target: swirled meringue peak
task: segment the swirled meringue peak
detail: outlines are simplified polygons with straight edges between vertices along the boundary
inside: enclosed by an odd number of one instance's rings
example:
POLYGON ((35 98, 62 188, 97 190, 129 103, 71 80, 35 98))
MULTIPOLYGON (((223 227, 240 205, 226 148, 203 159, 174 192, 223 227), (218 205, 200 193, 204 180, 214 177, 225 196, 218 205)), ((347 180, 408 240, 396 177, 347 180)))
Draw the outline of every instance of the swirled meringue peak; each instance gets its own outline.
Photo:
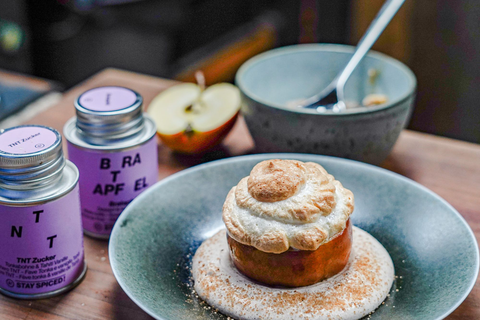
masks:
POLYGON ((344 187, 319 164, 311 162, 304 163, 296 160, 280 160, 276 159, 260 162, 254 167, 249 176, 242 179, 238 184, 230 190, 223 207, 223 218, 229 234, 233 239, 243 244, 252 246, 264 252, 281 253, 291 248, 301 250, 315 250, 344 230, 346 223, 354 208, 354 198, 352 192, 344 187))

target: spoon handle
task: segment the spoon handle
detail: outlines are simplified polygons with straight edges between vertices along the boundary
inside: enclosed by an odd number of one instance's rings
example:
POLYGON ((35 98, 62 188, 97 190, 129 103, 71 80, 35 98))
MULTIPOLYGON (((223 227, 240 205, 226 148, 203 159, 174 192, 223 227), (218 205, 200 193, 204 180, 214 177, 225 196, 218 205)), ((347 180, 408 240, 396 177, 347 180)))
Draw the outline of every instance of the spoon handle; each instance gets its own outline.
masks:
MULTIPOLYGON (((338 77, 336 88, 337 88, 337 93, 343 94, 343 88, 348 79, 356 67, 368 52, 394 16, 406 0, 386 0, 382 7, 359 42, 353 55, 341 73, 338 77)), ((344 101, 344 97, 338 97, 339 101, 344 101)))

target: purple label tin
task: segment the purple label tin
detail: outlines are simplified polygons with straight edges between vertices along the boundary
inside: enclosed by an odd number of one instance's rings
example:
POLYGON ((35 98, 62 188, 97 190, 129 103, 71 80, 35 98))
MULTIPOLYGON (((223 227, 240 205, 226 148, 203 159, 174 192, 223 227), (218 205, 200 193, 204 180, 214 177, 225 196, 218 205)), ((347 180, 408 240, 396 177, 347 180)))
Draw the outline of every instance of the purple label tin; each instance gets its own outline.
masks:
POLYGON ((142 110, 142 97, 132 90, 120 87, 101 87, 84 92, 75 102, 77 117, 69 120, 64 128, 64 134, 68 142, 69 159, 77 165, 80 173, 80 195, 83 226, 85 234, 99 238, 108 238, 115 222, 122 211, 135 197, 158 180, 158 162, 156 129, 153 122, 142 110))
POLYGON ((2 222, 0 226, 0 292, 12 297, 30 299, 51 297, 72 288, 82 280, 86 271, 86 265, 84 261, 83 241, 78 184, 78 170, 72 163, 64 159, 60 134, 52 128, 30 125, 0 131, 0 218, 2 222))
POLYGON ((69 157, 77 166, 81 174, 79 182, 81 187, 80 195, 82 203, 82 216, 83 226, 86 231, 99 235, 109 235, 117 218, 126 206, 138 195, 158 180, 157 143, 156 139, 151 139, 146 143, 136 148, 124 151, 107 153, 99 151, 79 148, 69 143, 68 148, 69 157))

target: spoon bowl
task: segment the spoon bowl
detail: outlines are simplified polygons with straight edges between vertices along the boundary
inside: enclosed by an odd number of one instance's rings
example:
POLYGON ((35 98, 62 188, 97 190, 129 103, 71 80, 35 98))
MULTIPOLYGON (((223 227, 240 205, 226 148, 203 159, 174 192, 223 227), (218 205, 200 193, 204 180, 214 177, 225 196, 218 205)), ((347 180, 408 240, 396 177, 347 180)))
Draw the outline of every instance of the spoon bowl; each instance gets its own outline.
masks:
POLYGON ((241 111, 255 144, 255 152, 291 152, 320 154, 348 158, 375 164, 379 164, 387 157, 402 129, 406 127, 413 108, 413 103, 416 90, 416 78, 410 69, 402 63, 386 55, 371 51, 354 71, 345 86, 345 101, 362 101, 364 97, 373 93, 382 92, 388 97, 388 101, 381 105, 366 107, 349 108, 341 112, 330 112, 320 113, 315 109, 292 107, 287 106, 289 102, 313 95, 319 87, 325 87, 345 65, 352 55, 355 48, 351 46, 328 44, 306 44, 283 47, 271 50, 254 57, 241 66, 236 76, 236 83, 242 94, 242 104, 241 111), (370 70, 375 70, 377 75, 372 79, 370 70))

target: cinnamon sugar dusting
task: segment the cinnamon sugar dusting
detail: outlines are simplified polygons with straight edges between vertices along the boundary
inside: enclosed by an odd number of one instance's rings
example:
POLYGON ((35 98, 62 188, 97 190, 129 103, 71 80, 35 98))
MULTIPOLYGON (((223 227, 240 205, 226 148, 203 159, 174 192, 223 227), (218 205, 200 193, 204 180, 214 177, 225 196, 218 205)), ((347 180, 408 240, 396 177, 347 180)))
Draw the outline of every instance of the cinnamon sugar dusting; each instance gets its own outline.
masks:
POLYGON ((370 235, 361 229, 354 227, 353 232, 353 246, 350 260, 344 270, 335 276, 326 280, 311 286, 297 288, 273 288, 256 283, 239 273, 231 262, 226 240, 225 229, 203 243, 197 251, 193 259, 192 272, 195 283, 194 287, 199 296, 216 309, 228 316, 238 319, 301 319, 308 320, 331 319, 359 319, 375 310, 387 296, 394 279, 394 271, 391 259, 383 246, 370 235))

